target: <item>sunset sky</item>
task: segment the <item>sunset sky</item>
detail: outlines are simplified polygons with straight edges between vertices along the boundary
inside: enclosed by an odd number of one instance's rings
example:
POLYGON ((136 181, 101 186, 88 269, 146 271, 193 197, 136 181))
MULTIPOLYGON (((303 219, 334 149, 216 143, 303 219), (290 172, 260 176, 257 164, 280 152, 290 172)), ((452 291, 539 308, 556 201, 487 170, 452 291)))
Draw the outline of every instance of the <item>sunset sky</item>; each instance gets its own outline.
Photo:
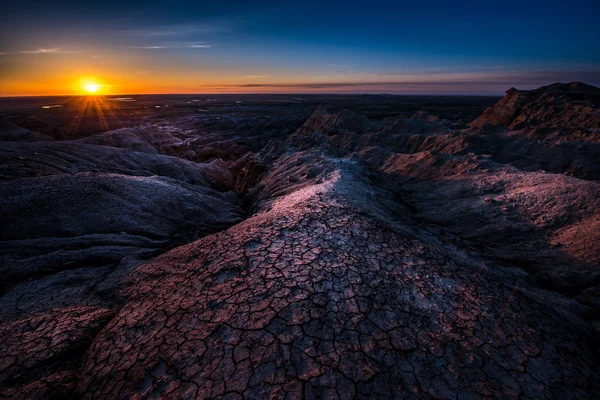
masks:
POLYGON ((108 0, 94 4, 82 1, 17 1, 3 4, 0 15, 0 96, 27 95, 81 94, 85 85, 98 84, 102 94, 171 93, 238 93, 247 92, 320 93, 501 94, 510 86, 526 89, 558 81, 579 81, 600 85, 600 1, 410 1, 255 1, 161 1, 133 2, 108 0))

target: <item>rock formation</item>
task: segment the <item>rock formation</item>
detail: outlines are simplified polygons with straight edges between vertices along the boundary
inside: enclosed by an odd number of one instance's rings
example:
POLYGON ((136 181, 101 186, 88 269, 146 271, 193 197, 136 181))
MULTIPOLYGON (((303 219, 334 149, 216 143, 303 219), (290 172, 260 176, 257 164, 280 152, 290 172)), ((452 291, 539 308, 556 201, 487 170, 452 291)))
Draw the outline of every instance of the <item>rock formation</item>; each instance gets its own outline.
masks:
POLYGON ((476 120, 471 125, 475 127, 482 127, 486 125, 501 125, 512 130, 531 129, 544 132, 567 130, 570 135, 582 135, 588 140, 599 142, 597 129, 600 123, 600 89, 578 82, 573 82, 568 84, 555 84, 529 91, 520 91, 514 88, 508 90, 505 97, 496 105, 489 108, 476 120))
POLYGON ((264 131, 231 118, 207 117, 202 123, 186 116, 167 123, 126 128, 79 140, 4 144, 0 150, 2 292, 0 296, 0 395, 9 398, 72 398, 95 399, 144 398, 526 398, 595 399, 600 391, 600 239, 600 179, 598 89, 577 83, 551 86, 527 92, 508 90, 506 97, 466 128, 424 112, 377 120, 346 110, 334 113, 321 106, 292 134, 270 119, 264 131))

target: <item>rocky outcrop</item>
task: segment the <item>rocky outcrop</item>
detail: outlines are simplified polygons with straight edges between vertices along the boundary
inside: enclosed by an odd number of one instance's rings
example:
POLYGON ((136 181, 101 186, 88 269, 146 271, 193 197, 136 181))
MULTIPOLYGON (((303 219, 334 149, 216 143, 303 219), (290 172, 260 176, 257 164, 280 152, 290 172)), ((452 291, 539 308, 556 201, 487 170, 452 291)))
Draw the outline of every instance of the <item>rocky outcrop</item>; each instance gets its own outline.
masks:
POLYGON ((600 141, 600 89, 578 82, 573 82, 568 84, 555 84, 543 87, 530 91, 520 91, 514 88, 508 90, 505 97, 494 106, 489 108, 477 119, 470 125, 474 127, 484 127, 488 125, 501 125, 511 130, 534 129, 542 133, 546 134, 567 129, 570 135, 583 136, 587 140, 600 141))
POLYGON ((392 153, 378 168, 391 179, 390 185, 399 191, 406 204, 416 211, 414 217, 441 226, 471 244, 488 257, 523 268, 551 287, 575 295, 588 288, 600 285, 599 249, 594 240, 589 240, 585 237, 587 232, 600 221, 600 185, 566 176, 536 172, 528 173, 490 161, 482 156, 450 156, 425 152, 412 155, 392 153))
POLYGON ((174 157, 151 154, 122 149, 62 141, 46 143, 5 143, 0 150, 0 179, 4 180, 65 174, 73 174, 86 172, 95 173, 105 173, 135 176, 160 176, 172 178, 178 181, 203 186, 207 186, 220 190, 230 190, 233 183, 233 178, 227 171, 227 164, 220 160, 209 163, 200 164, 174 157))
POLYGON ((294 116, 287 116, 279 121, 269 118, 236 118, 228 116, 209 116, 205 117, 177 117, 167 122, 163 121, 146 124, 130 128, 124 128, 106 132, 80 139, 81 143, 123 148, 151 154, 160 154, 172 156, 197 162, 207 162, 219 159, 227 161, 235 161, 250 152, 258 152, 262 149, 272 140, 282 140, 290 134, 290 126, 296 127, 300 125, 294 116))
POLYGON ((287 142, 301 149, 305 149, 325 141, 327 135, 340 133, 349 134, 359 134, 367 131, 374 124, 367 117, 353 113, 347 110, 342 111, 337 114, 332 114, 327 111, 325 107, 320 106, 295 133, 288 138, 287 142))
POLYGON ((426 111, 423 110, 416 113, 410 118, 398 117, 391 117, 384 120, 374 126, 373 132, 400 134, 438 134, 450 132, 453 126, 451 122, 428 114, 426 111))
POLYGON ((152 154, 161 154, 175 156, 186 159, 191 159, 196 155, 192 150, 187 148, 183 140, 172 135, 169 129, 154 125, 146 125, 133 128, 124 128, 95 135, 79 140, 80 143, 115 147, 129 149, 140 152, 152 154))
POLYGON ((456 130, 453 124, 421 111, 409 118, 399 116, 372 123, 366 131, 344 129, 331 121, 358 120, 358 116, 351 117, 348 112, 343 112, 343 117, 329 113, 323 108, 318 109, 297 132, 288 139, 288 143, 299 149, 307 149, 318 146, 337 151, 339 155, 346 155, 370 147, 380 147, 396 153, 417 153, 423 151, 434 151, 452 155, 485 154, 500 163, 509 164, 526 171, 535 172, 540 170, 568 175, 587 180, 600 180, 600 125, 596 115, 599 111, 597 93, 600 89, 589 86, 575 85, 553 85, 529 92, 511 91, 495 106, 489 109, 473 123, 471 129, 456 130), (527 118, 527 126, 518 131, 511 131, 506 128, 516 129, 514 120, 527 118), (533 117, 531 112, 546 112, 544 116, 533 117), (547 102, 554 104, 555 111, 548 111, 547 102), (507 126, 500 129, 489 124, 502 124, 507 126))
POLYGON ((405 152, 413 152, 418 151, 429 143, 436 141, 438 136, 449 133, 451 125, 448 121, 431 116, 423 111, 416 113, 412 118, 406 118, 402 116, 388 118, 378 122, 370 122, 364 117, 345 110, 338 114, 330 114, 321 106, 297 131, 286 140, 287 143, 299 149, 307 149, 317 146, 324 146, 339 149, 343 155, 370 146, 379 145, 405 152), (353 126, 354 130, 347 127, 353 126))
POLYGON ((540 139, 533 137, 526 131, 510 132, 486 131, 476 130, 456 131, 443 137, 438 138, 428 146, 419 148, 450 154, 483 154, 488 155, 494 160, 500 163, 512 165, 520 169, 531 172, 542 171, 564 174, 586 180, 600 180, 600 143, 592 141, 587 141, 576 138, 572 140, 547 137, 540 139))

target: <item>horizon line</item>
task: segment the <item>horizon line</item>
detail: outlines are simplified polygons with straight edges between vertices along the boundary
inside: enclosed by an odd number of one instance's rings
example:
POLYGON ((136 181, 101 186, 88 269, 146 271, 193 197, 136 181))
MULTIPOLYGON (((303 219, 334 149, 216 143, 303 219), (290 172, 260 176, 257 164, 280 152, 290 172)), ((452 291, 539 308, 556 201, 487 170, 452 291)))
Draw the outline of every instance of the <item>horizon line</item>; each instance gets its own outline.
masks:
POLYGON ((248 92, 206 93, 178 93, 170 92, 158 93, 117 93, 101 95, 75 94, 45 94, 23 95, 0 95, 1 99, 10 98, 30 98, 53 97, 101 97, 124 96, 143 96, 164 95, 185 96, 183 95, 196 96, 216 96, 239 95, 284 95, 289 96, 293 95, 302 96, 327 95, 336 95, 340 96, 351 95, 366 95, 413 96, 428 96, 451 97, 461 96, 466 97, 470 96, 477 97, 493 97, 504 96, 504 94, 480 93, 467 94, 465 93, 404 93, 382 92, 290 92, 248 92))

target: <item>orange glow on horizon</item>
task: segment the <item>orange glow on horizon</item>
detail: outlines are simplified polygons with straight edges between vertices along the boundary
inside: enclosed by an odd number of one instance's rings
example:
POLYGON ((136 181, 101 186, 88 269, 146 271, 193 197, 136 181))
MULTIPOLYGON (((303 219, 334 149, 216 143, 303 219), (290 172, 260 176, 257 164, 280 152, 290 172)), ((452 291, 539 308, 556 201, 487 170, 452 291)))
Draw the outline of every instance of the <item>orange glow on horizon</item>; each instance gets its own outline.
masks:
POLYGON ((138 65, 126 65, 116 71, 122 62, 102 68, 94 68, 74 63, 65 67, 63 63, 56 60, 56 64, 51 64, 55 69, 43 74, 38 71, 38 67, 24 70, 20 70, 19 74, 0 78, 0 96, 49 96, 68 95, 101 96, 147 94, 241 94, 264 93, 276 94, 331 93, 360 93, 451 94, 482 91, 480 86, 491 78, 485 74, 454 73, 448 74, 423 76, 417 73, 405 74, 392 77, 380 76, 351 77, 333 73, 321 76, 277 74, 271 76, 253 75, 244 75, 250 72, 202 70, 191 70, 184 68, 142 70, 138 65), (461 83, 452 85, 453 80, 461 83))

